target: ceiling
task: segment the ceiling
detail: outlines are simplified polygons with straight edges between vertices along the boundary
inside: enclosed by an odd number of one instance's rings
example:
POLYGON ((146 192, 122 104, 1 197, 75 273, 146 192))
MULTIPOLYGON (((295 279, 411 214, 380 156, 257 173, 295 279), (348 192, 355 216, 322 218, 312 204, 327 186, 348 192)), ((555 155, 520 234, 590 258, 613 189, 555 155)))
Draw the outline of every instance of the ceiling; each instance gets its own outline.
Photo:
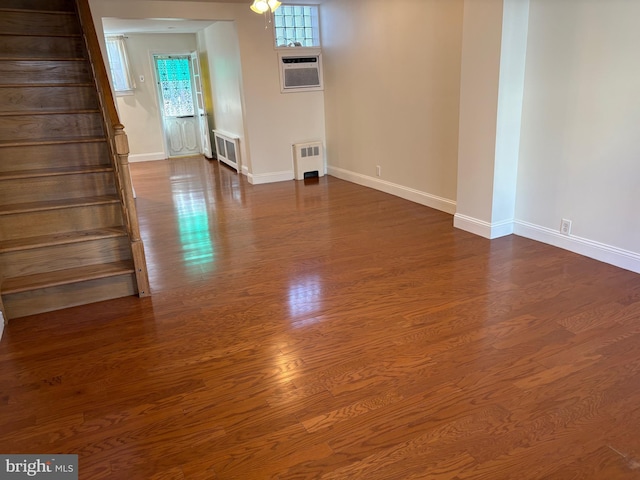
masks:
POLYGON ((199 20, 173 19, 132 19, 110 18, 102 18, 104 34, 123 34, 146 33, 194 33, 216 22, 210 20, 206 21, 199 20))
MULTIPOLYGON (((216 22, 209 20, 169 19, 152 18, 146 19, 132 19, 114 18, 111 17, 102 19, 104 34, 124 34, 147 33, 194 33, 199 31, 216 22)), ((248 10, 252 0, 194 0, 197 1, 215 3, 223 3, 246 4, 248 10)), ((289 3, 302 4, 319 4, 324 0, 283 0, 283 4, 289 3)))

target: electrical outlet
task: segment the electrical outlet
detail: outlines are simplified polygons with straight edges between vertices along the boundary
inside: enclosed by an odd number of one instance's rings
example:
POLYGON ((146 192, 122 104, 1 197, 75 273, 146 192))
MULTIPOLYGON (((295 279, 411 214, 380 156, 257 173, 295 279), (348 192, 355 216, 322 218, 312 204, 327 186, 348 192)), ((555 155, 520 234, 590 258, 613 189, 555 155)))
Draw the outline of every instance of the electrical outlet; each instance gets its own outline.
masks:
POLYGON ((378 165, 376 167, 376 174, 379 178, 381 175, 381 167, 382 166, 378 165))
POLYGON ((570 235, 571 231, 572 223, 572 221, 567 219, 562 219, 561 223, 560 232, 565 235, 570 235))

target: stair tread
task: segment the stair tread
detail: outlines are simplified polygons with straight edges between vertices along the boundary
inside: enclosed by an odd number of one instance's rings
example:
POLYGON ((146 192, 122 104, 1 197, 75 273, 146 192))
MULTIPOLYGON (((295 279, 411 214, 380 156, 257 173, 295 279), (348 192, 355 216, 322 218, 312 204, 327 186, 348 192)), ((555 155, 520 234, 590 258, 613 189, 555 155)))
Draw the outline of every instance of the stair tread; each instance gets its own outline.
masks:
POLYGON ((1 290, 3 295, 13 294, 45 288, 75 283, 109 277, 134 273, 135 271, 132 261, 123 261, 111 263, 92 265, 57 271, 4 279, 1 290))
POLYGON ((26 36, 37 37, 48 37, 46 36, 55 37, 65 36, 72 37, 79 37, 83 36, 79 33, 58 34, 54 33, 41 33, 37 31, 21 32, 8 32, 0 31, 0 37, 4 36, 7 37, 22 37, 26 36))
POLYGON ((0 55, 0 61, 86 61, 86 59, 82 57, 78 56, 62 56, 58 57, 36 56, 27 56, 29 57, 21 56, 8 56, 4 53, 0 55))
POLYGON ((71 137, 61 139, 57 137, 47 138, 41 138, 37 140, 0 140, 0 147, 24 146, 31 145, 49 145, 56 144, 79 143, 88 143, 105 141, 105 135, 100 136, 93 136, 71 137))
POLYGON ((124 227, 107 227, 97 229, 67 232, 24 238, 8 240, 0 243, 0 253, 32 249, 49 246, 69 244, 122 236, 127 236, 124 227))
POLYGON ((91 197, 85 197, 59 200, 43 202, 33 202, 9 205, 0 205, 0 215, 5 215, 31 212, 52 210, 77 207, 114 203, 118 203, 120 199, 116 196, 95 196, 91 197))
POLYGON ((0 180, 8 180, 32 178, 69 175, 87 173, 95 173, 113 171, 112 167, 109 165, 96 165, 92 166, 78 166, 38 169, 14 171, 0 172, 0 180))
POLYGON ((98 113, 101 111, 98 109, 82 109, 74 110, 46 109, 40 110, 32 110, 10 111, 0 111, 0 116, 19 116, 42 115, 59 115, 64 114, 68 115, 77 114, 98 113))
POLYGON ((15 12, 22 13, 26 12, 31 13, 38 13, 58 15, 75 15, 75 12, 63 10, 44 10, 40 9, 18 8, 6 8, 0 7, 0 12, 15 12))
POLYGON ((0 84, 0 88, 23 88, 27 87, 29 88, 40 87, 44 88, 59 87, 94 87, 93 83, 89 82, 83 82, 79 83, 78 82, 74 83, 24 83, 4 84, 0 84))
POLYGON ((7 56, 6 57, 4 53, 0 53, 0 61, 15 62, 19 61, 24 62, 48 62, 52 61, 59 62, 83 62, 88 60, 82 57, 72 56, 50 57, 45 57, 33 56, 23 57, 7 56))
POLYGON ((0 36, 9 36, 22 37, 26 36, 35 37, 48 37, 71 38, 80 38, 83 36, 78 33, 56 33, 48 32, 44 33, 22 32, 8 32, 0 31, 0 36))

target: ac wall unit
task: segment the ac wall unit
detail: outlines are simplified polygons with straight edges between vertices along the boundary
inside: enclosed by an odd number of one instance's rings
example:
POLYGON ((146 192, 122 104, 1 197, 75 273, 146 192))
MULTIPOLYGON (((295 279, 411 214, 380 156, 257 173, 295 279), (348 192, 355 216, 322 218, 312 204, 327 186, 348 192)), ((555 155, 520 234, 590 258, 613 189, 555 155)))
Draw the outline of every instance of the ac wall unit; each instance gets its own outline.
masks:
POLYGON ((279 55, 281 86, 281 93, 309 91, 323 90, 322 58, 320 53, 311 53, 303 55, 292 55, 289 53, 280 52, 279 55))

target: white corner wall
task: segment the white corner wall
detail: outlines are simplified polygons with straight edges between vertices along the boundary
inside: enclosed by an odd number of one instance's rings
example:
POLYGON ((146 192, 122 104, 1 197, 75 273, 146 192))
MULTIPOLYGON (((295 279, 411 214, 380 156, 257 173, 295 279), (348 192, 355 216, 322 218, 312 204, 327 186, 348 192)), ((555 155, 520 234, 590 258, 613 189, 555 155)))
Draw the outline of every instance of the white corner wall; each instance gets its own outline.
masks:
POLYGON ((467 0, 464 7, 458 171, 458 200, 454 226, 491 239, 514 233, 515 209, 526 52, 528 27, 529 0, 467 0))
MULTIPOLYGON (((263 17, 252 12, 249 8, 249 3, 220 3, 168 0, 89 0, 99 39, 103 34, 101 18, 110 17, 135 19, 154 18, 184 18, 196 20, 228 21, 235 22, 240 57, 244 122, 244 147, 248 155, 244 160, 250 166, 249 179, 254 183, 264 183, 273 181, 290 180, 294 178, 293 160, 291 147, 293 143, 319 140, 325 143, 324 92, 312 92, 296 94, 281 94, 279 84, 279 70, 272 31, 265 28, 263 17)), ((214 111, 219 107, 214 104, 214 111)))
POLYGON ((210 89, 209 96, 212 100, 213 118, 210 127, 240 137, 240 157, 241 165, 247 172, 251 170, 247 164, 250 157, 247 150, 246 136, 244 122, 240 52, 235 22, 229 21, 219 21, 206 28, 198 34, 201 63, 206 59, 206 65, 203 65, 203 71, 207 70, 210 89))
POLYGON ((465 0, 464 11, 459 123, 459 138, 457 209, 455 219, 455 226, 492 239, 492 225, 499 97, 503 18, 503 0, 465 0))
POLYGON ((637 138, 640 121, 640 63, 638 59, 640 2, 623 0, 591 1, 557 1, 531 0, 516 209, 516 233, 578 252, 640 273, 640 143, 637 138), (558 233, 562 217, 573 221, 572 232, 568 237, 558 233))
POLYGON ((325 110, 327 130, 327 158, 329 174, 394 194, 451 213, 455 213, 458 147, 458 121, 463 0, 397 0, 390 2, 375 0, 329 0, 320 6, 325 76, 325 110), (377 165, 382 171, 377 177, 377 165))

